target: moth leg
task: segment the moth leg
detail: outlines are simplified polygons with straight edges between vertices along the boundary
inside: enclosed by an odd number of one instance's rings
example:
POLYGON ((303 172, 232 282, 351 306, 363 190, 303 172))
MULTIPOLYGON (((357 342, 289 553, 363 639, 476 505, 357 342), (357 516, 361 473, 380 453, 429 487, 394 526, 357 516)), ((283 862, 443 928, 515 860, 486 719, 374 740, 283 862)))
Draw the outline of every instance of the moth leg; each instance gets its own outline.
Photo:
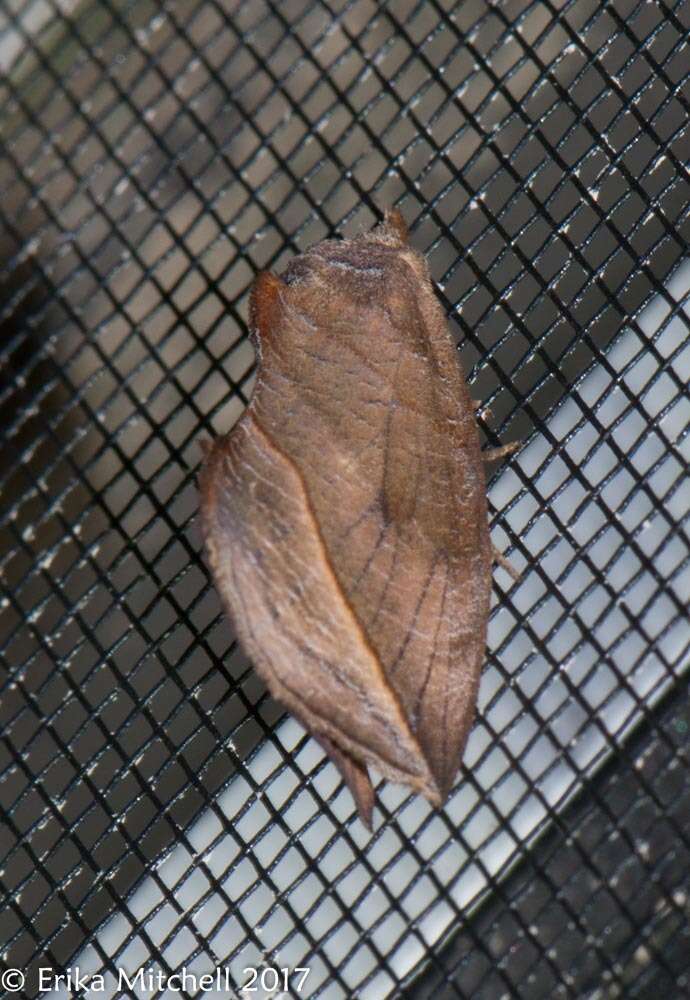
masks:
POLYGON ((484 407, 482 401, 478 400, 471 400, 471 404, 478 419, 483 420, 490 418, 492 414, 490 407, 484 407))
POLYGON ((368 830, 372 831, 372 818, 375 794, 367 769, 352 757, 337 747, 335 743, 323 734, 314 734, 316 739, 336 766, 354 798, 360 819, 368 830))
POLYGON ((482 452, 482 457, 484 462, 491 462, 515 452, 521 447, 522 442, 514 442, 501 446, 489 449, 482 452))
POLYGON ((492 553, 494 562, 501 566, 517 583, 522 579, 520 572, 514 567, 503 553, 492 543, 492 553))

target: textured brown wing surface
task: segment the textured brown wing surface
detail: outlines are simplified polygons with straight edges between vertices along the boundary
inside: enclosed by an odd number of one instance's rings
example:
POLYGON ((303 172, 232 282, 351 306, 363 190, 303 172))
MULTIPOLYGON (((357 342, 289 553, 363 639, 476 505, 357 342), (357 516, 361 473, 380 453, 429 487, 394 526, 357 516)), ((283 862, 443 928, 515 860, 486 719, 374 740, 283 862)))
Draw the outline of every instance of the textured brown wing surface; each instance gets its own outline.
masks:
POLYGON ((292 261, 283 278, 261 275, 252 297, 252 326, 260 360, 256 391, 242 425, 210 454, 201 490, 209 553, 221 594, 234 593, 230 606, 240 637, 273 692, 313 730, 332 742, 331 754, 351 786, 363 813, 362 775, 347 777, 340 751, 418 789, 438 804, 452 785, 472 719, 484 649, 490 590, 490 551, 483 470, 472 404, 422 257, 404 243, 404 223, 395 216, 371 234, 348 241, 327 241, 292 261))
POLYGON ((218 440, 207 457, 200 483, 203 499, 203 528, 208 557, 217 585, 241 641, 272 692, 314 732, 329 738, 349 754, 381 765, 393 778, 413 783, 423 791, 430 777, 396 698, 386 684, 377 659, 339 587, 331 567, 298 473, 248 415, 230 437, 218 440))

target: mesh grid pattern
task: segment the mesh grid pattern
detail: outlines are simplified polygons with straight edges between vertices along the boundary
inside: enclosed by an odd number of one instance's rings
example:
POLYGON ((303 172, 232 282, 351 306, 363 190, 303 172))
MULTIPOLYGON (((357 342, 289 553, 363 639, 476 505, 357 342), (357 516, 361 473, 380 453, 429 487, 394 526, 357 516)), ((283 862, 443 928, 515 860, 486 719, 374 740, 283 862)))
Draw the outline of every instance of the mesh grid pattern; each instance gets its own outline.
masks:
POLYGON ((687 937, 690 879, 686 612, 690 578, 688 455, 690 342, 688 2, 505 0, 471 3, 292 0, 276 3, 12 0, 0 12, 0 346, 2 357, 0 692, 0 965, 26 970, 25 997, 37 996, 39 965, 104 973, 110 996, 151 995, 117 988, 117 969, 229 970, 228 988, 239 991, 246 966, 312 969, 300 997, 639 997, 690 994, 687 937), (351 799, 320 751, 268 696, 233 640, 200 555, 195 479, 202 437, 228 431, 251 396, 254 358, 246 336, 247 292, 258 269, 276 270, 320 238, 368 229, 397 203, 428 260, 476 398, 487 443, 523 440, 522 450, 490 478, 492 537, 523 575, 517 584, 498 568, 478 717, 454 794, 442 813, 395 786, 383 786, 372 838, 357 821, 351 799))

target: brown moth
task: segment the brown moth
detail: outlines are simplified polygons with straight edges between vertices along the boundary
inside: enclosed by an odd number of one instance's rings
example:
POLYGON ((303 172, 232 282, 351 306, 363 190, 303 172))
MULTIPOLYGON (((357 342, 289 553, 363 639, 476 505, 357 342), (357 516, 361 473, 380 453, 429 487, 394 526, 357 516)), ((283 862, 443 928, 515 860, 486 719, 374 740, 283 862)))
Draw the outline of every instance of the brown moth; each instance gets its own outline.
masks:
POLYGON ((235 428, 208 448, 200 477, 202 527, 208 559, 219 594, 242 644, 272 694, 294 714, 330 755, 352 792, 362 821, 370 828, 374 798, 368 767, 411 787, 439 807, 453 784, 473 719, 480 671, 484 660, 492 565, 483 461, 472 401, 424 257, 409 246, 405 223, 398 211, 389 211, 382 225, 351 240, 326 240, 292 260, 282 278, 265 271, 257 277, 251 295, 251 332, 260 363, 252 401, 235 428))

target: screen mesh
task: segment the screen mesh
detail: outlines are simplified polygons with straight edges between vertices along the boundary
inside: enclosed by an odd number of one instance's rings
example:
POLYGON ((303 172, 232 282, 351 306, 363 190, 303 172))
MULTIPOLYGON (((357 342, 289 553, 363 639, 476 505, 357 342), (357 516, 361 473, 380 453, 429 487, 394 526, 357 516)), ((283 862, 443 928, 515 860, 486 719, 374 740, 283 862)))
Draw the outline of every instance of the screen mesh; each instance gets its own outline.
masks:
POLYGON ((181 994, 350 998, 644 997, 689 994, 690 818, 688 668, 690 345, 688 3, 589 0, 192 2, 11 0, 0 9, 0 345, 2 352, 0 700, 0 995, 86 995, 84 984, 40 978, 43 970, 102 975, 107 997, 175 995, 166 977, 186 971, 181 994), (251 396, 254 359, 247 338, 247 293, 257 270, 281 271, 295 254, 324 237, 367 230, 393 205, 399 206, 430 265, 491 444, 522 441, 521 451, 493 471, 489 487, 493 540, 521 574, 517 583, 498 568, 478 715, 455 790, 443 812, 393 785, 382 785, 371 837, 356 818, 352 799, 316 744, 272 701, 234 641, 201 557, 195 481, 203 438, 230 430, 251 396), (219 970, 210 988, 188 977, 219 970))

